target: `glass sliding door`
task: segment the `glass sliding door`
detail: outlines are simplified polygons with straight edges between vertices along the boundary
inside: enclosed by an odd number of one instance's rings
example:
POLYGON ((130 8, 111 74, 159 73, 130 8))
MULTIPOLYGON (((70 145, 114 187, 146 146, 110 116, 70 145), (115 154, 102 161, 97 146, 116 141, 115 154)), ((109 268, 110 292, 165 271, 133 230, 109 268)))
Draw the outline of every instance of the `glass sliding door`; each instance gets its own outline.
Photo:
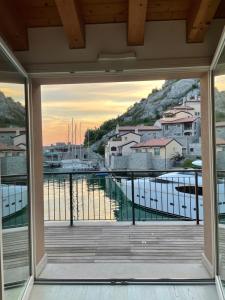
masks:
POLYGON ((216 201, 217 228, 217 256, 218 274, 221 280, 222 285, 225 292, 225 50, 224 46, 220 49, 222 50, 217 60, 216 64, 213 71, 213 83, 214 103, 214 122, 215 144, 215 172, 216 201))
POLYGON ((30 210, 29 187, 29 170, 28 139, 27 95, 26 91, 27 87, 27 78, 21 73, 13 62, 9 58, 5 52, 0 48, 0 178, 1 182, 0 189, 1 221, 2 259, 2 271, 4 286, 4 295, 6 300, 17 299, 21 299, 23 295, 26 285, 31 274, 31 252, 30 229, 30 210))

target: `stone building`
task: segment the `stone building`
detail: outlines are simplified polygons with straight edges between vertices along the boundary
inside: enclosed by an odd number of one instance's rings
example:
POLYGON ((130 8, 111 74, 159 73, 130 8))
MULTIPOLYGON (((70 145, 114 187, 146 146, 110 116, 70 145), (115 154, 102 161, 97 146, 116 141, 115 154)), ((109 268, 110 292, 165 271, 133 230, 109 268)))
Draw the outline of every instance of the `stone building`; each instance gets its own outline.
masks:
POLYGON ((8 127, 10 128, 0 128, 0 143, 2 144, 9 145, 13 145, 13 138, 16 136, 23 134, 25 134, 26 131, 25 128, 19 128, 11 127, 13 128, 8 127))
POLYGON ((134 132, 123 132, 125 133, 120 133, 115 135, 111 137, 105 147, 105 163, 106 167, 111 167, 111 161, 113 156, 118 156, 127 155, 131 153, 132 152, 131 147, 132 146, 136 143, 140 143, 141 139, 140 135, 134 132))

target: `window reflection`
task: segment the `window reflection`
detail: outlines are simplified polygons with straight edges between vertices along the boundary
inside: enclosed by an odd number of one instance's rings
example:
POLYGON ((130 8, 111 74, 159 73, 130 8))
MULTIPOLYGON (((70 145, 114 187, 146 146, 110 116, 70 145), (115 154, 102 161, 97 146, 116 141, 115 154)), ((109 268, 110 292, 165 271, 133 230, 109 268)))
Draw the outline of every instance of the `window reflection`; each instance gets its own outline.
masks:
POLYGON ((1 177, 0 194, 2 217, 3 264, 3 269, 5 292, 5 299, 21 299, 25 287, 30 274, 30 245, 29 222, 29 197, 28 188, 29 186, 28 175, 27 122, 25 91, 25 80, 11 65, 7 70, 7 61, 2 61, 3 59, 0 54, 0 70, 5 70, 0 73, 0 163, 1 177))
POLYGON ((215 140, 216 160, 217 182, 216 188, 217 190, 217 203, 218 225, 218 249, 219 253, 218 257, 219 271, 220 276, 223 283, 225 282, 225 218, 225 213, 223 208, 225 203, 225 139, 225 66, 224 62, 225 62, 224 52, 221 56, 215 71, 214 82, 214 106, 215 128, 215 140))

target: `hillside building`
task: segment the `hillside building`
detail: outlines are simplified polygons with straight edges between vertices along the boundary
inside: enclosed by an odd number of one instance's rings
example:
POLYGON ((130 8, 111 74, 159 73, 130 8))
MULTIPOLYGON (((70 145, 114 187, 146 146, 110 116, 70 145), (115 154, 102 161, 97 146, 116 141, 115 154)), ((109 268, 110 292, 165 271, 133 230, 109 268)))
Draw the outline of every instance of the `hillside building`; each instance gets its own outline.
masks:
POLYGON ((132 146, 133 153, 150 153, 151 155, 152 164, 154 169, 165 169, 172 166, 172 162, 175 157, 177 156, 181 156, 182 154, 182 144, 181 144, 174 139, 170 138, 161 138, 159 139, 155 139, 151 140, 141 143, 132 146))
POLYGON ((13 140, 13 145, 25 150, 26 150, 26 137, 25 133, 23 133, 18 135, 17 135, 12 138, 13 140))
POLYGON ((132 153, 131 147, 135 145, 133 144, 140 143, 141 139, 141 135, 134 132, 130 132, 128 131, 126 132, 117 134, 111 137, 105 147, 105 165, 110 168, 111 166, 112 157, 115 156, 130 155, 128 154, 132 153))
POLYGON ((0 128, 0 143, 3 144, 8 145, 12 145, 14 144, 13 139, 16 136, 23 134, 27 133, 26 132, 25 128, 18 128, 14 127, 10 128, 11 127, 7 128, 0 128))

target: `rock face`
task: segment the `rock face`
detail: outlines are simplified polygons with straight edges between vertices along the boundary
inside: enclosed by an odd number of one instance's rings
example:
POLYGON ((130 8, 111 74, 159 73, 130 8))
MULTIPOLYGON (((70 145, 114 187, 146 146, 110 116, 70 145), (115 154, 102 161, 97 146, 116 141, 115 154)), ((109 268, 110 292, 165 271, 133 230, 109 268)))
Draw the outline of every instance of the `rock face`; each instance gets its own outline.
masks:
POLYGON ((21 103, 15 101, 10 97, 6 97, 0 90, 0 127, 5 127, 12 126, 23 127, 25 126, 25 122, 26 116, 25 109, 21 104, 21 103))
MULTIPOLYGON (((148 97, 137 102, 123 114, 118 117, 115 121, 115 124, 124 125, 128 125, 147 124, 151 125, 158 119, 162 116, 162 113, 171 107, 182 103, 184 97, 199 96, 200 94, 200 83, 198 79, 184 79, 180 80, 169 80, 165 81, 165 82, 160 90, 153 90, 151 94, 148 95, 148 97)), ((103 145, 107 143, 109 137, 114 133, 115 128, 111 128, 113 130, 104 135, 92 145, 92 149, 96 151, 100 145, 103 145)))
POLYGON ((123 115, 120 117, 125 121, 129 121, 138 114, 140 119, 144 119, 148 118, 151 119, 155 119, 161 116, 162 112, 175 105, 182 103, 184 97, 199 96, 200 94, 200 85, 199 80, 195 79, 183 79, 181 80, 172 80, 166 81, 162 87, 159 91, 153 91, 153 93, 149 94, 147 98, 142 100, 138 102, 123 115))

